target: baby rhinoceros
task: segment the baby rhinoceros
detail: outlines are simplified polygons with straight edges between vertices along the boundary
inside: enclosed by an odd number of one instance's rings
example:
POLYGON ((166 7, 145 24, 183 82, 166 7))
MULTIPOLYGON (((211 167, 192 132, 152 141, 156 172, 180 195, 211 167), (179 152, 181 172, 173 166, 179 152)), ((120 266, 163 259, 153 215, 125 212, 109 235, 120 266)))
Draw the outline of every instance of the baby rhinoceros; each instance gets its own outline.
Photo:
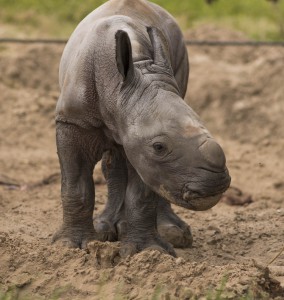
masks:
POLYGON ((147 248, 157 249, 175 256, 174 247, 186 247, 191 245, 192 238, 189 226, 176 215, 171 208, 171 203, 193 210, 207 210, 218 202, 222 194, 229 186, 230 180, 223 151, 200 121, 197 115, 183 100, 187 87, 189 68, 187 52, 180 29, 170 14, 157 5, 144 0, 110 0, 87 16, 78 26, 67 43, 60 64, 59 78, 61 91, 56 110, 56 138, 62 176, 63 225, 53 237, 53 241, 60 241, 70 247, 85 247, 88 241, 95 239, 103 241, 121 241, 121 256, 131 255, 147 248), (92 174, 95 166, 101 159, 103 172, 108 185, 108 200, 104 211, 93 221, 94 199, 95 194, 92 174))

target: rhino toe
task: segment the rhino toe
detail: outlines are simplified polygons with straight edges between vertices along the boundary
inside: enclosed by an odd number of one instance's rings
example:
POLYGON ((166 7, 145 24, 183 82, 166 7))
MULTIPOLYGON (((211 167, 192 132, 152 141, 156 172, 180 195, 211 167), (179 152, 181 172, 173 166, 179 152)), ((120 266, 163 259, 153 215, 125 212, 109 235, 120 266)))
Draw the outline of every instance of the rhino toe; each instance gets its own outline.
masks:
POLYGON ((112 242, 118 240, 118 237, 117 232, 113 224, 107 220, 102 218, 95 218, 94 221, 94 227, 97 234, 97 236, 98 240, 103 242, 108 241, 112 242))
POLYGON ((66 228, 63 226, 53 235, 51 243, 56 243, 57 245, 62 246, 69 248, 78 248, 85 249, 90 241, 95 240, 97 239, 97 235, 93 229, 87 229, 82 230, 71 228, 66 228))
POLYGON ((173 224, 161 224, 159 225, 158 226, 158 231, 161 237, 174 246, 174 247, 179 248, 184 248, 191 247, 193 242, 193 238, 191 233, 190 228, 187 224, 181 227, 178 226, 173 224))

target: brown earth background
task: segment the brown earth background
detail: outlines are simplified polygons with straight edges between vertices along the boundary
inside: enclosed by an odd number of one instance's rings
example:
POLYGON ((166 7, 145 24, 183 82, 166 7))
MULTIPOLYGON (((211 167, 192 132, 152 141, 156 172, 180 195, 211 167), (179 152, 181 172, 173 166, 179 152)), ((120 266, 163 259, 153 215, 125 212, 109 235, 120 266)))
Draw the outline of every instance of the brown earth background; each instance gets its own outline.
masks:
MULTIPOLYGON (((186 100, 198 114, 225 150, 233 187, 218 205, 206 212, 193 212, 174 206, 175 211, 191 226, 194 239, 193 247, 189 249, 177 249, 178 259, 155 251, 145 251, 123 261, 118 254, 118 243, 90 243, 88 250, 68 249, 50 244, 51 236, 60 225, 62 216, 60 197, 60 173, 55 144, 54 110, 59 93, 58 84, 58 66, 64 45, 0 45, 0 183, 0 284, 3 292, 9 290, 25 299, 242 299, 284 299, 284 228, 284 49, 269 47, 188 47, 191 66, 190 80, 186 100), (242 205, 232 205, 231 195, 241 197, 240 191, 251 196, 253 201, 242 205)), ((242 34, 211 26, 202 26, 185 33, 186 39, 243 40, 242 34)), ((98 168, 94 175, 96 183, 96 215, 103 209, 107 196, 106 186, 98 168)))

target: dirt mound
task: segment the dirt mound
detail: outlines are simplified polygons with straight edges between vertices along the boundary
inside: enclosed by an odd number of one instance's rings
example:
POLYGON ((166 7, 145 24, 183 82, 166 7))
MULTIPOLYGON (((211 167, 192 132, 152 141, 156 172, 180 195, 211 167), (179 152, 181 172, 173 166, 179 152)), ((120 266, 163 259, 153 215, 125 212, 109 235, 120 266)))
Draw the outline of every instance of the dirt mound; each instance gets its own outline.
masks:
MULTIPOLYGON (((200 115, 209 128, 217 133, 221 132, 230 138, 241 142, 268 143, 276 138, 283 139, 284 134, 282 129, 284 125, 283 115, 284 111, 283 99, 284 87, 282 82, 284 77, 284 48, 264 48, 246 47, 242 48, 230 47, 201 47, 199 48, 189 49, 191 65, 191 71, 187 97, 187 100, 200 115), (249 58, 243 61, 238 59, 249 58), (250 51, 251 56, 246 52, 250 51)), ((204 27, 192 32, 192 36, 199 38, 209 39, 213 38, 217 40, 228 39, 230 32, 213 27, 204 27)), ((236 39, 240 34, 232 34, 232 39, 236 39)))
POLYGON ((5 48, 1 48, 0 65, 1 70, 0 77, 0 82, 11 88, 18 89, 22 88, 26 89, 30 88, 43 91, 58 90, 58 74, 59 58, 61 55, 63 50, 63 46, 53 45, 45 46, 47 45, 14 45, 16 46, 5 48))
MULTIPOLYGON (((219 61, 238 64, 245 64, 264 56, 268 53, 274 53, 278 50, 272 47, 271 48, 243 46, 239 47, 233 46, 219 46, 209 47, 191 46, 189 53, 197 53, 207 55, 214 61, 216 60, 219 61)), ((185 32, 184 36, 186 40, 193 40, 216 41, 245 41, 249 40, 244 34, 244 33, 217 26, 218 25, 211 25, 205 24, 189 30, 185 32)))
POLYGON ((120 259, 118 254, 119 248, 119 243, 106 243, 94 242, 89 245, 87 251, 76 249, 68 249, 57 246, 48 246, 40 242, 27 242, 18 237, 10 238, 8 234, 1 232, 0 237, 2 244, 1 253, 5 263, 2 267, 2 272, 7 275, 1 277, 1 281, 6 285, 14 286, 23 291, 27 289, 40 296, 51 295, 51 296, 60 295, 62 299, 77 299, 98 297, 102 299, 111 299, 127 295, 127 299, 151 299, 156 296, 160 299, 187 299, 195 296, 204 297, 221 295, 226 299, 233 299, 239 295, 245 294, 249 290, 256 298, 264 296, 264 287, 267 292, 279 296, 277 290, 269 290, 270 286, 278 287, 281 293, 281 288, 278 282, 270 277, 269 271, 255 266, 252 262, 219 266, 214 266, 208 260, 201 263, 191 262, 182 258, 174 258, 156 251, 146 251, 125 259, 120 259), (44 272, 39 276, 37 270, 44 272), (205 280, 201 280, 204 276, 205 280))
POLYGON ((248 40, 244 33, 233 30, 215 25, 210 24, 204 24, 197 27, 187 30, 184 34, 185 39, 190 40, 199 40, 220 41, 229 41, 227 40, 239 41, 248 40))
MULTIPOLYGON (((190 47, 191 73, 187 101, 199 113, 209 129, 220 141, 226 152, 233 185, 252 195, 252 201, 245 201, 241 206, 230 206, 223 202, 208 211, 194 212, 175 207, 176 212, 191 226, 194 239, 193 247, 189 249, 177 249, 178 259, 153 251, 146 251, 122 260, 119 255, 119 243, 90 243, 87 250, 73 250, 50 244, 51 237, 61 222, 59 170, 54 134, 54 110, 59 93, 57 80, 58 66, 63 47, 51 45, 33 46, 8 46, 0 50, 0 104, 1 128, 0 181, 11 181, 11 186, 0 186, 0 258, 0 279, 1 289, 9 294, 20 293, 34 299, 188 299, 195 297, 199 299, 236 299, 240 297, 284 299, 284 254, 282 253, 284 236, 284 217, 283 194, 284 190, 283 135, 283 50, 274 48, 228 48, 190 47)), ((243 39, 243 35, 215 27, 201 27, 187 33, 187 38, 197 39, 243 39)), ((96 215, 103 209, 108 194, 101 175, 96 172, 96 215)))

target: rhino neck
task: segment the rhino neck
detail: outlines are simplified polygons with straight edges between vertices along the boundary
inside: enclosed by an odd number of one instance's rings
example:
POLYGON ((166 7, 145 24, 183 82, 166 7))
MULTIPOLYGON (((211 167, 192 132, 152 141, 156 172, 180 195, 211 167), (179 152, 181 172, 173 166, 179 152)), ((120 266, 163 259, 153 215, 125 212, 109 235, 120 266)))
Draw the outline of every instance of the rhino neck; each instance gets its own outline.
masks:
POLYGON ((134 123, 139 116, 136 114, 147 114, 151 109, 151 105, 156 105, 153 101, 159 89, 169 90, 175 93, 179 94, 178 87, 173 74, 164 69, 153 64, 153 59, 152 46, 146 26, 142 26, 139 22, 135 22, 129 17, 118 15, 109 18, 105 18, 96 25, 97 36, 104 36, 104 43, 99 45, 92 53, 95 63, 95 83, 99 100, 99 109, 106 126, 112 134, 117 143, 122 143, 122 139, 126 132, 129 125, 134 123), (117 68, 115 38, 118 29, 127 32, 131 43, 132 51, 132 58, 134 63, 135 75, 129 80, 123 83, 123 79, 117 68))
MULTIPOLYGON (((121 123, 121 119, 125 118, 123 114, 124 107, 120 108, 120 101, 123 93, 125 99, 131 97, 129 92, 136 93, 131 88, 123 86, 122 77, 117 68, 115 37, 116 33, 120 30, 126 31, 131 41, 132 53, 132 57, 134 64, 151 59, 151 45, 147 31, 145 26, 133 21, 131 17, 120 15, 117 15, 109 17, 103 18, 97 22, 94 31, 96 32, 95 36, 91 31, 88 40, 94 42, 94 49, 90 47, 88 58, 88 62, 94 62, 93 78, 88 79, 95 83, 96 94, 99 104, 99 110, 107 128, 116 135, 121 123)), ((135 85, 135 78, 133 82, 129 83, 129 87, 135 85)))
POLYGON ((144 123, 144 118, 148 116, 152 116, 154 112, 160 111, 168 105, 170 106, 174 105, 171 103, 167 103, 170 97, 169 93, 179 99, 183 103, 182 106, 186 105, 181 98, 176 81, 172 74, 153 65, 153 61, 148 59, 140 61, 134 63, 134 76, 126 82, 121 81, 121 77, 118 75, 112 83, 114 86, 105 90, 104 96, 107 101, 102 101, 101 111, 105 114, 104 118, 113 138, 118 144, 122 144, 125 137, 130 137, 131 133, 130 132, 134 125, 141 124, 141 127, 144 123), (158 101, 157 97, 161 92, 164 95, 158 97, 163 99, 158 101))
POLYGON ((145 89, 142 87, 136 89, 136 94, 137 98, 132 97, 128 99, 124 97, 122 98, 120 103, 118 103, 119 107, 123 109, 120 116, 120 124, 117 126, 119 138, 122 144, 128 143, 133 138, 143 139, 151 136, 158 135, 161 129, 161 126, 167 126, 169 123, 174 124, 181 129, 183 121, 189 118, 188 106, 184 102, 173 85, 168 85, 164 82, 158 82, 152 81, 145 89), (177 119, 177 115, 180 117, 177 119))

